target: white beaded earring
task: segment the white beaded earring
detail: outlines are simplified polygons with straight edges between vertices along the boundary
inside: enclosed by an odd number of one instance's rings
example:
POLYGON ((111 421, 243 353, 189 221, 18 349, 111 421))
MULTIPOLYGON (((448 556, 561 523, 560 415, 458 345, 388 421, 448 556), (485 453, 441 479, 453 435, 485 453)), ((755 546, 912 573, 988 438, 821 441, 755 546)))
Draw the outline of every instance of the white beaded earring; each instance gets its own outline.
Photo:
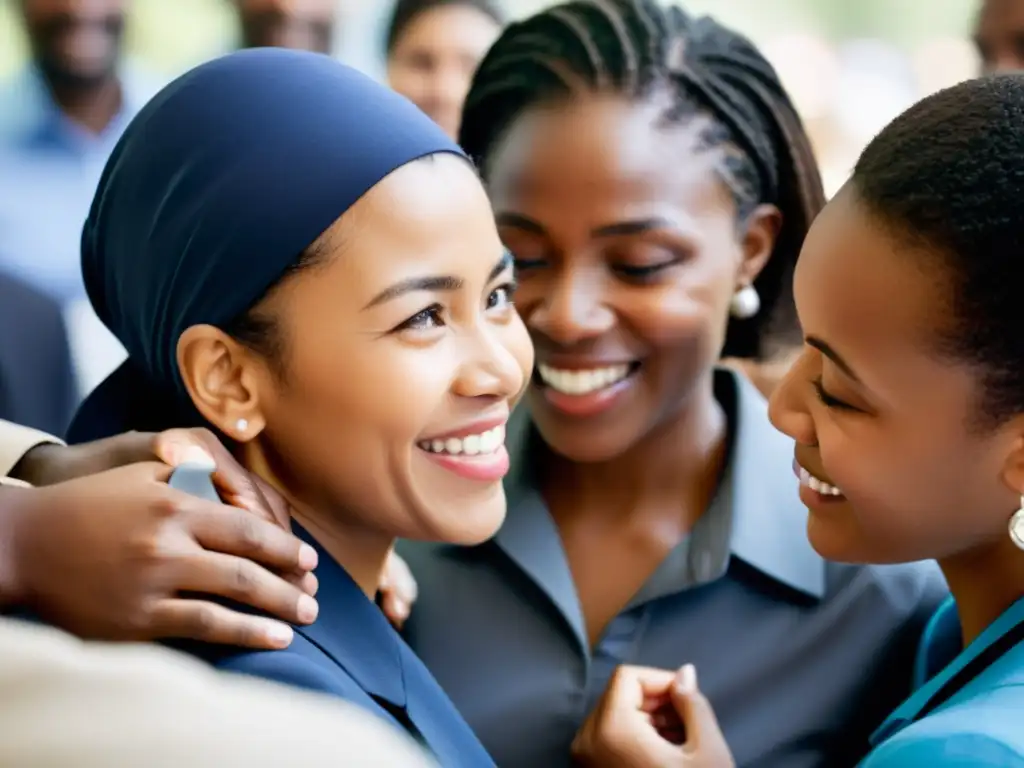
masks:
POLYGON ((760 308, 760 298, 756 289, 751 285, 747 285, 734 293, 730 303, 730 312, 732 316, 738 319, 748 319, 754 317, 758 312, 760 308))
POLYGON ((241 434, 244 434, 248 430, 249 424, 246 418, 239 418, 237 421, 235 426, 237 431, 241 434))
POLYGON ((1013 515, 1010 519, 1008 528, 1010 537, 1013 542, 1019 549, 1024 550, 1024 496, 1022 496, 1019 509, 1013 515))

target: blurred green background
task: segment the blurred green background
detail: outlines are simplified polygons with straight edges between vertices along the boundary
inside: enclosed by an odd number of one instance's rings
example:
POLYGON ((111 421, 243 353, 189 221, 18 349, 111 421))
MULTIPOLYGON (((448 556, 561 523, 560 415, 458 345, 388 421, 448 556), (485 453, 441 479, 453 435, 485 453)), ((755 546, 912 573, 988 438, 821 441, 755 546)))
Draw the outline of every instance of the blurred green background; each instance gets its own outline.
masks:
MULTIPOLYGON (((797 32, 810 32, 834 41, 855 38, 871 38, 908 48, 931 39, 964 36, 968 31, 979 0, 691 0, 682 4, 693 12, 710 13, 760 42, 765 38, 797 32)), ((132 55, 157 73, 172 75, 194 63, 231 48, 234 38, 234 18, 231 0, 133 0, 130 46, 132 55)), ((380 21, 386 14, 390 4, 379 0, 350 0, 338 3, 345 17, 338 52, 344 58, 354 58, 353 63, 365 64, 375 55, 380 21)), ((17 67, 24 55, 24 44, 16 19, 16 0, 1 0, 0 5, 0 77, 17 67)), ((536 0, 507 0, 508 7, 516 14, 528 13, 547 4, 536 0)))

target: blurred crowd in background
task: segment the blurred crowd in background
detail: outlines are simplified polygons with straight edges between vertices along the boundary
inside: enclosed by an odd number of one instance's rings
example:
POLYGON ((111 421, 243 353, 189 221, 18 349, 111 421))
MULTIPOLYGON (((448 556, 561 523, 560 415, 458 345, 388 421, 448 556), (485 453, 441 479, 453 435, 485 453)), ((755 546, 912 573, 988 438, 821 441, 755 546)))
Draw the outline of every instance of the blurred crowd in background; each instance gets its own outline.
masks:
MULTIPOLYGON (((749 36, 775 64, 807 123, 819 155, 827 191, 833 191, 843 182, 858 151, 885 123, 920 97, 974 75, 979 63, 969 35, 978 4, 973 0, 935 0, 895 3, 882 0, 692 0, 685 5, 692 14, 709 13, 727 25, 749 36)), ((236 0, 147 0, 133 4, 127 30, 127 48, 131 59, 154 76, 167 77, 236 46, 240 37, 236 0)), ((392 6, 389 0, 315 0, 334 21, 324 27, 334 53, 345 62, 377 74, 384 74, 385 25, 392 6)), ((27 49, 12 3, 0 4, 0 78, 14 71, 23 61, 27 49)), ((550 3, 537 0, 509 0, 502 5, 514 16, 528 15, 550 3)))
MULTIPOLYGON (((1 415, 58 433, 64 428, 73 406, 123 359, 123 348, 98 322, 84 294, 78 262, 78 235, 103 165, 126 122, 164 83, 197 63, 237 48, 270 45, 324 51, 380 78, 418 104, 453 136, 457 130, 462 98, 475 65, 499 32, 499 18, 515 19, 549 5, 535 0, 482 1, 478 7, 422 16, 397 39, 393 36, 395 5, 391 0, 101 0, 80 5, 110 28, 98 28, 96 39, 68 37, 60 26, 70 4, 61 0, 19 0, 0 4, 0 274, 25 281, 59 304, 61 318, 31 320, 32 332, 7 331, 16 336, 7 346, 30 347, 37 358, 32 381, 8 383, 1 415), (105 46, 111 53, 112 90, 104 97, 102 87, 74 107, 76 74, 71 71, 66 101, 57 112, 38 73, 45 68, 49 79, 76 58, 87 68, 94 54, 102 72, 105 46), (43 360, 44 350, 56 348, 52 340, 41 338, 39 329, 59 325, 67 336, 72 370, 62 373, 56 358, 43 360), (38 65, 32 66, 33 37, 38 65)), ((973 37, 979 5, 973 0, 934 0, 896 4, 873 0, 692 0, 685 5, 692 14, 708 13, 753 39, 773 62, 803 117, 819 161, 826 192, 831 195, 846 178, 859 151, 882 126, 920 97, 980 72, 978 46, 973 37)), ((991 3, 1004 23, 1013 6, 991 3)))

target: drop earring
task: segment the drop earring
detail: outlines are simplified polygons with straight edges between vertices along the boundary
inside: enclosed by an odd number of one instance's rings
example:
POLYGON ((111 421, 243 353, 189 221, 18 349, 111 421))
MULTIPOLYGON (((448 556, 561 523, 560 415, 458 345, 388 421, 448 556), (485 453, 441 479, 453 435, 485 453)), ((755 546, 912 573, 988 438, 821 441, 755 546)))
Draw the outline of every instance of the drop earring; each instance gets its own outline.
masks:
POLYGON ((1014 513, 1009 522, 1008 529, 1010 537, 1013 542, 1019 549, 1024 550, 1024 495, 1021 498, 1020 508, 1014 513))
POLYGON ((754 317, 758 312, 760 308, 760 298, 756 289, 751 285, 747 285, 735 292, 732 297, 730 304, 730 312, 732 316, 738 319, 748 319, 754 317))

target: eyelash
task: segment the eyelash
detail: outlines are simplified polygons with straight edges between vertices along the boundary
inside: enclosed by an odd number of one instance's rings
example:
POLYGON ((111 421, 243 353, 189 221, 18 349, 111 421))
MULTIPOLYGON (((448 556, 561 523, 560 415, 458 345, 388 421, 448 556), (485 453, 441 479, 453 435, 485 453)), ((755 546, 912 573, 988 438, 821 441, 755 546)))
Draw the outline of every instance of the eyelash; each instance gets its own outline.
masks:
POLYGON ((623 265, 616 265, 614 268, 621 276, 630 281, 639 283, 652 282, 660 277, 663 272, 669 268, 679 263, 678 260, 674 260, 648 265, 641 266, 623 265))
MULTIPOLYGON (((445 325, 442 318, 443 306, 439 303, 435 303, 419 312, 403 322, 394 329, 395 333, 406 330, 427 330, 445 325)), ((513 298, 516 288, 516 281, 509 281, 491 291, 488 298, 488 310, 499 308, 509 308, 513 306, 513 298), (505 307, 496 307, 490 305, 491 298, 502 292, 505 294, 505 307)))
MULTIPOLYGON (((641 283, 646 282, 652 282, 660 276, 667 269, 678 264, 680 260, 675 259, 651 265, 637 266, 620 264, 612 267, 620 276, 629 281, 641 283)), ((531 260, 516 260, 515 265, 516 272, 523 272, 544 267, 545 261, 538 259, 531 260)))
POLYGON ((858 409, 830 395, 824 388, 822 378, 818 376, 812 383, 818 398, 827 408, 840 410, 855 411, 858 409))

